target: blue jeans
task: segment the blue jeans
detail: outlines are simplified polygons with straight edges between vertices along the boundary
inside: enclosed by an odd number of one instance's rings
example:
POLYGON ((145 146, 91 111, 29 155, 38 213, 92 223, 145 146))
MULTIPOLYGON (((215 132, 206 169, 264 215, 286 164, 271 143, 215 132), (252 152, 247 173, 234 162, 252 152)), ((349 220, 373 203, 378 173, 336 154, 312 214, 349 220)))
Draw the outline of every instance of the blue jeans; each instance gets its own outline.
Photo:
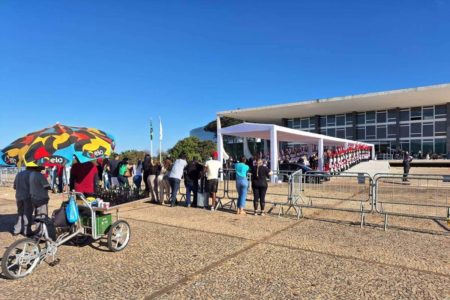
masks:
POLYGON ((194 195, 194 200, 193 202, 195 207, 197 204, 197 199, 198 185, 198 181, 194 181, 196 182, 185 182, 186 190, 186 205, 190 205, 191 203, 191 195, 192 191, 194 195))
POLYGON ((133 182, 138 189, 140 189, 142 180, 142 175, 135 175, 133 178, 133 182))
POLYGON ((182 180, 175 178, 169 177, 169 181, 171 188, 171 204, 174 205, 177 201, 176 197, 178 193, 180 186, 180 181, 182 180))
POLYGON ((237 176, 236 181, 236 186, 238 193, 238 200, 237 207, 241 209, 244 208, 245 208, 246 200, 248 188, 248 182, 247 178, 244 178, 237 176))

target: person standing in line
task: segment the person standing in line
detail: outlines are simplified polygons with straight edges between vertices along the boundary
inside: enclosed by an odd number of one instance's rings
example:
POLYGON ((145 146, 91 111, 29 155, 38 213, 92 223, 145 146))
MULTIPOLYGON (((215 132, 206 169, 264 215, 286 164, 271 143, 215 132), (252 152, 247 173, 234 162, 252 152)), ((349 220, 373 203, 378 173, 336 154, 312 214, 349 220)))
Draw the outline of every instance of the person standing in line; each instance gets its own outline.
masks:
POLYGON ((147 182, 149 196, 151 198, 151 202, 160 202, 159 198, 158 189, 158 177, 161 171, 161 167, 158 161, 155 159, 152 164, 151 160, 150 163, 148 171, 147 182))
POLYGON ((245 210, 246 200, 248 188, 248 183, 247 174, 249 170, 249 166, 246 163, 246 159, 243 155, 239 163, 235 164, 236 178, 236 188, 238 192, 237 210, 237 214, 246 214, 245 210))
POLYGON ((171 207, 175 206, 176 203, 177 205, 177 201, 176 197, 178 193, 180 186, 181 179, 183 175, 185 167, 187 166, 186 158, 185 154, 181 154, 180 156, 175 162, 169 175, 169 181, 171 189, 171 207))
POLYGON ((128 171, 129 173, 128 158, 124 157, 120 163, 119 163, 117 168, 118 172, 118 176, 117 177, 120 187, 124 188, 128 188, 129 186, 129 184, 127 175, 128 171))
POLYGON ((167 198, 171 197, 170 196, 170 185, 168 179, 168 175, 170 172, 172 168, 172 163, 170 159, 166 158, 163 163, 163 166, 161 166, 160 173, 157 177, 157 184, 159 195, 159 201, 162 206, 167 198))
POLYGON ((103 173, 101 174, 103 178, 103 185, 104 189, 108 190, 111 188, 111 184, 110 177, 111 177, 109 160, 108 159, 104 159, 103 162, 103 173))
POLYGON ((216 205, 216 195, 218 188, 218 183, 219 173, 222 167, 222 163, 221 162, 217 160, 217 152, 214 152, 213 155, 214 159, 210 158, 209 159, 205 164, 205 170, 207 179, 206 182, 206 190, 209 194, 212 199, 212 204, 211 209, 212 213, 215 209, 216 205))
POLYGON ((21 171, 16 175, 13 186, 16 192, 15 197, 16 197, 17 213, 17 220, 12 233, 14 236, 20 234, 27 235, 31 234, 32 217, 33 213, 33 207, 31 202, 30 189, 30 177, 31 171, 29 167, 27 167, 26 170, 21 171))
POLYGON ((49 200, 48 191, 51 187, 47 180, 41 172, 43 168, 39 167, 35 167, 37 168, 32 168, 32 172, 30 174, 30 194, 31 202, 33 206, 35 212, 35 216, 48 215, 48 204, 49 200))
POLYGON ((198 162, 197 157, 194 157, 193 160, 188 163, 185 172, 184 180, 186 189, 186 206, 189 207, 191 206, 191 193, 193 192, 194 195, 193 198, 192 206, 195 207, 197 206, 197 194, 199 185, 198 184, 202 170, 203 170, 203 166, 198 162))
POLYGON ((404 155, 402 165, 403 163, 403 177, 402 181, 404 182, 408 182, 409 181, 408 178, 410 167, 410 162, 411 162, 413 158, 410 156, 408 152, 405 152, 404 155))
POLYGON ((98 170, 95 161, 83 163, 80 163, 77 159, 73 165, 71 169, 70 184, 70 190, 74 190, 77 192, 83 193, 86 197, 95 196, 96 191, 98 183, 98 170))
POLYGON ((254 215, 257 215, 258 203, 259 203, 261 207, 261 211, 260 215, 263 216, 265 215, 265 196, 268 188, 267 179, 273 174, 267 167, 263 166, 263 161, 260 159, 258 159, 256 165, 252 169, 252 187, 254 195, 254 215))
POLYGON ((152 166, 152 160, 150 155, 149 154, 145 154, 143 164, 143 179, 145 186, 145 191, 147 192, 151 191, 150 190, 148 182, 148 177, 150 174, 150 170, 152 166))
POLYGON ((118 181, 119 171, 119 165, 121 161, 119 161, 119 155, 115 154, 113 158, 115 158, 109 162, 110 171, 111 177, 111 188, 117 187, 120 186, 119 179, 118 181))
POLYGON ((143 167, 141 159, 140 161, 139 159, 136 165, 133 165, 133 182, 139 191, 141 186, 142 181, 142 177, 143 167))

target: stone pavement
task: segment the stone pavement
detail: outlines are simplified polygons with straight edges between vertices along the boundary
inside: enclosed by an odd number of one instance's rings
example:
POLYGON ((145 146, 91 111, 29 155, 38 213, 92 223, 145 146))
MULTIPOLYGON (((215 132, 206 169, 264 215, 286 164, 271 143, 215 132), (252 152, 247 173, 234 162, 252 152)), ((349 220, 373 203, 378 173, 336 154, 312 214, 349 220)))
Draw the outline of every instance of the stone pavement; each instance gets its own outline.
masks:
MULTIPOLYGON (((450 299, 450 236, 436 235, 393 229, 387 231, 374 227, 360 228, 354 225, 309 219, 298 220, 271 216, 239 216, 226 212, 219 211, 212 213, 206 210, 180 207, 170 208, 147 203, 142 203, 136 207, 122 210, 120 216, 130 223, 132 231, 131 242, 123 252, 113 253, 107 251, 103 241, 82 247, 64 245, 59 249, 58 256, 62 261, 57 266, 51 267, 44 263, 37 267, 33 274, 21 280, 13 281, 0 278, 0 299, 144 299, 317 299, 321 298, 356 299, 364 298, 383 299, 450 299)), ((0 246, 3 250, 15 240, 7 231, 14 221, 15 205, 12 189, 0 188, 0 246)), ((61 200, 60 196, 53 196, 50 205, 57 208, 61 200)), ((357 221, 357 215, 351 215, 357 221)), ((315 215, 321 217, 320 212, 315 215)))

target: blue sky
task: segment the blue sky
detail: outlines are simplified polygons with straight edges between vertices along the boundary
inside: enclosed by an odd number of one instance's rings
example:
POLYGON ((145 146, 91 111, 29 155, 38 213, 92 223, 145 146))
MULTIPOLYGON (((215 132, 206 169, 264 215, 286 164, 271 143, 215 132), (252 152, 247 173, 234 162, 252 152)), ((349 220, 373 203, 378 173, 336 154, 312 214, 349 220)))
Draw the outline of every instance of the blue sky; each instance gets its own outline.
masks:
POLYGON ((450 1, 357 1, 0 1, 0 148, 26 133, 52 125, 57 121, 70 125, 97 127, 115 135, 118 150, 149 148, 149 118, 156 123, 159 115, 162 119, 164 128, 164 149, 171 147, 180 139, 189 135, 189 129, 201 126, 214 119, 217 111, 284 103, 303 100, 436 84, 450 82, 450 1))

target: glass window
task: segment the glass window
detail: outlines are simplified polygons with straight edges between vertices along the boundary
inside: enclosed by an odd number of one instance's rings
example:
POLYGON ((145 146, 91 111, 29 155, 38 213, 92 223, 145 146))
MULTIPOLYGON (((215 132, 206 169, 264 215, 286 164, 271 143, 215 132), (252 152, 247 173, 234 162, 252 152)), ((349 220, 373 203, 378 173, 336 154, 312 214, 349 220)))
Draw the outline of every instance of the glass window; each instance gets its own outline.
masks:
POLYGON ((396 138, 397 132, 397 125, 391 124, 392 125, 388 125, 388 138, 396 138))
POLYGON ((447 113, 446 105, 437 105, 439 106, 435 106, 435 116, 438 117, 438 116, 441 117, 446 117, 447 113))
POLYGON ((422 132, 421 128, 422 129, 421 123, 412 123, 411 126, 411 137, 421 137, 422 132))
POLYGON ((411 108, 411 114, 410 119, 413 120, 421 120, 422 118, 422 108, 420 107, 413 107, 415 108, 411 108))
POLYGON ((299 118, 295 118, 293 121, 293 128, 297 128, 296 129, 300 128, 300 120, 299 118))
POLYGON ((352 125, 353 123, 353 114, 351 113, 347 113, 346 116, 346 125, 352 125))
POLYGON ((366 112, 366 123, 373 124, 371 123, 375 123, 375 112, 373 111, 369 111, 371 112, 366 112))
POLYGON ((400 138, 408 138, 410 136, 409 133, 409 125, 402 125, 404 126, 400 126, 400 138))
POLYGON ((330 115, 328 116, 327 117, 327 126, 335 126, 335 115, 330 115))
POLYGON ((444 139, 436 139, 435 142, 435 153, 440 154, 447 154, 447 147, 446 140, 444 139))
POLYGON ((377 123, 385 123, 386 121, 386 113, 385 111, 383 112, 377 112, 377 123))
POLYGON ((288 119, 287 122, 287 127, 292 128, 293 128, 293 120, 292 119, 288 119))
POLYGON ((436 121, 435 124, 435 132, 437 136, 439 134, 437 133, 442 133, 446 134, 446 121, 436 121))
POLYGON ((357 140, 364 140, 365 138, 365 127, 358 127, 357 130, 357 140))
POLYGON ((345 124, 345 115, 340 115, 336 116, 336 126, 344 126, 345 124))
POLYGON ((316 117, 310 117, 309 119, 310 127, 315 128, 316 124, 316 117))
POLYGON ((343 128, 339 128, 341 129, 337 129, 336 132, 336 137, 341 138, 345 138, 345 129, 343 128))
POLYGON ((374 139, 375 137, 375 126, 367 126, 366 129, 366 139, 374 139))
POLYGON ((334 138, 335 134, 335 128, 331 128, 327 129, 327 135, 329 136, 333 136, 334 138))
POLYGON ((320 134, 325 135, 327 134, 327 130, 322 128, 320 130, 320 134))
POLYGON ((403 151, 410 151, 409 142, 410 141, 404 141, 400 143, 400 146, 403 151))
POLYGON ((358 113, 357 116, 357 124, 365 124, 365 113, 358 113))
POLYGON ((421 140, 411 140, 411 152, 412 154, 416 154, 423 149, 420 149, 423 147, 421 147, 422 145, 421 140))
POLYGON ((433 140, 424 140, 422 146, 422 154, 425 155, 428 153, 432 154, 434 152, 433 148, 434 144, 433 140))
POLYGON ((320 127, 326 127, 326 117, 322 116, 321 118, 320 116, 320 127))
POLYGON ((426 120, 432 120, 434 117, 434 108, 432 107, 427 107, 425 108, 424 106, 423 111, 423 119, 426 120))
POLYGON ((434 135, 433 130, 433 123, 424 123, 423 126, 423 136, 425 137, 429 137, 434 135))
POLYGON ((388 111, 388 122, 393 122, 397 120, 397 110, 393 109, 389 110, 388 111))
POLYGON ((353 136, 353 127, 346 127, 345 129, 346 133, 346 137, 347 139, 351 139, 355 138, 353 136))
POLYGON ((309 119, 301 119, 301 128, 309 128, 309 119))
POLYGON ((400 113, 400 121, 409 121, 410 119, 409 114, 409 110, 401 110, 400 113))
POLYGON ((386 126, 377 126, 377 139, 385 139, 387 134, 386 133, 386 126))

